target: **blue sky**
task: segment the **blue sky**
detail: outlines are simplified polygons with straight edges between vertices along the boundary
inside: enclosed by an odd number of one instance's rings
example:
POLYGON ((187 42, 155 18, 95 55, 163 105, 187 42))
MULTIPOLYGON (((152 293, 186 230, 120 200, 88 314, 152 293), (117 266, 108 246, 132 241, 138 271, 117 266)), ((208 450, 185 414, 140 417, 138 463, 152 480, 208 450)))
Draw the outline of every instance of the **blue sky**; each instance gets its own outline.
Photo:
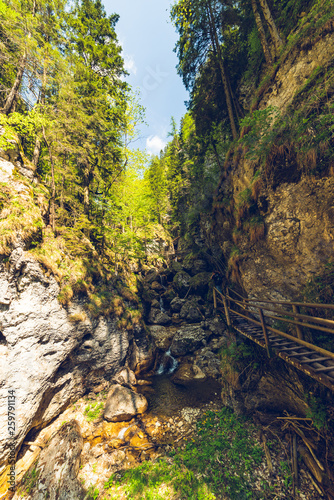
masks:
POLYGON ((131 75, 126 79, 134 89, 139 88, 141 95, 141 103, 146 109, 146 121, 149 127, 141 127, 141 140, 137 143, 138 147, 145 148, 152 154, 158 154, 168 140, 168 133, 171 129, 170 124, 172 115, 178 124, 185 111, 184 101, 188 100, 188 94, 184 88, 182 81, 176 71, 177 57, 173 50, 177 39, 177 35, 169 19, 171 0, 103 0, 107 14, 118 13, 121 17, 115 28, 120 42, 123 47, 123 54, 126 68, 131 75))

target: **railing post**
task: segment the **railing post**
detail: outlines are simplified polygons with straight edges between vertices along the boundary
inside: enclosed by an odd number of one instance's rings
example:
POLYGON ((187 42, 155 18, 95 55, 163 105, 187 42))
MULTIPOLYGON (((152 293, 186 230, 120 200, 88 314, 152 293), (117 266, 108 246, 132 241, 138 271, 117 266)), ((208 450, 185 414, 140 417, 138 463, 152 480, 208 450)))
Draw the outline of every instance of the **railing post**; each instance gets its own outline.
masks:
POLYGON ((265 341, 267 353, 269 358, 271 357, 270 354, 270 349, 268 335, 264 317, 263 312, 261 308, 259 308, 259 312, 260 318, 261 323, 265 341))
MULTIPOLYGON (((296 328, 297 338, 301 340, 304 340, 303 334, 303 330, 302 329, 299 325, 296 325, 296 328)), ((293 305, 292 306, 293 311, 295 314, 299 314, 300 312, 299 306, 293 305)), ((297 319, 298 321, 298 318, 297 319)))
POLYGON ((225 295, 223 298, 224 309, 227 323, 228 327, 231 327, 231 322, 229 312, 227 301, 225 295))
MULTIPOLYGON (((229 296, 229 289, 230 288, 226 287, 226 296, 229 296)), ((228 307, 230 307, 230 300, 228 300, 228 307)))
POLYGON ((213 288, 213 296, 214 308, 216 311, 217 307, 217 303, 216 290, 217 289, 213 288))

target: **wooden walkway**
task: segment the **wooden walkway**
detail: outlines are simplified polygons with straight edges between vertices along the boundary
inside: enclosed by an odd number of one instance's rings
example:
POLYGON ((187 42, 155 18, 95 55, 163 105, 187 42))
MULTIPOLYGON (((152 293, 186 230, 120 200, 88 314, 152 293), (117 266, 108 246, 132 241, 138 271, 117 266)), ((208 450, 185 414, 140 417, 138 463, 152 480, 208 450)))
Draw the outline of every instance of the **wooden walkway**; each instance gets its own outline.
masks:
POLYGON ((277 355, 285 361, 330 389, 334 392, 334 353, 304 340, 302 331, 306 328, 328 333, 326 334, 334 336, 334 321, 316 317, 312 315, 300 314, 300 308, 314 307, 334 310, 334 305, 327 305, 285 302, 261 301, 257 299, 246 299, 238 294, 238 299, 232 298, 228 289, 226 294, 222 294, 215 288, 214 295, 215 306, 225 314, 227 324, 232 328, 267 350, 268 356, 277 355), (270 326, 275 321, 279 320, 292 325, 296 331, 295 337, 270 326), (281 307, 293 306, 292 312, 281 307), (219 308, 219 303, 223 304, 224 308, 219 308))

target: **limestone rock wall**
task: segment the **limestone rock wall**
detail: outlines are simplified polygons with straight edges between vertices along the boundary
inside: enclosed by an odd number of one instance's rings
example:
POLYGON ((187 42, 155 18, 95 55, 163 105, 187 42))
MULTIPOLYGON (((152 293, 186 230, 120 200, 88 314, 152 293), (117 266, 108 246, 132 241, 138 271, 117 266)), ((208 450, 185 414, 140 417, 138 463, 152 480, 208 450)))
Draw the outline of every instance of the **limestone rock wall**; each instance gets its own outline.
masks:
MULTIPOLYGON (((216 194, 216 205, 213 213, 210 217, 203 215, 201 225, 201 235, 207 246, 227 264, 230 258, 233 246, 238 245, 240 256, 234 258, 234 279, 249 296, 284 299, 302 298, 305 284, 314 276, 321 274, 326 264, 333 256, 334 220, 334 206, 333 202, 334 180, 332 176, 317 178, 296 170, 294 164, 275 167, 280 180, 276 185, 272 186, 265 180, 257 196, 257 203, 264 227, 264 238, 255 242, 241 238, 237 241, 238 235, 236 220, 236 212, 241 203, 241 193, 251 189, 258 166, 244 155, 244 151, 239 147, 223 173, 216 194)), ((272 84, 261 97, 258 107, 262 109, 270 105, 275 106, 282 112, 292 102, 295 95, 317 67, 332 63, 334 55, 334 33, 324 32, 313 45, 304 43, 290 54, 281 65, 272 84)), ((227 274, 231 280, 231 268, 227 274)))
POLYGON ((0 263, 0 340, 1 372, 0 379, 1 389, 0 418, 2 431, 0 439, 0 457, 4 458, 8 454, 7 417, 7 398, 9 390, 14 390, 16 397, 16 443, 18 448, 30 429, 43 426, 52 420, 71 403, 87 391, 102 384, 108 379, 123 365, 128 352, 129 344, 128 332, 117 330, 115 321, 102 318, 92 321, 88 319, 79 323, 71 323, 71 315, 83 312, 83 304, 75 303, 67 310, 60 305, 57 299, 59 292, 59 286, 53 277, 45 277, 38 264, 19 247, 13 251, 7 263, 0 263))

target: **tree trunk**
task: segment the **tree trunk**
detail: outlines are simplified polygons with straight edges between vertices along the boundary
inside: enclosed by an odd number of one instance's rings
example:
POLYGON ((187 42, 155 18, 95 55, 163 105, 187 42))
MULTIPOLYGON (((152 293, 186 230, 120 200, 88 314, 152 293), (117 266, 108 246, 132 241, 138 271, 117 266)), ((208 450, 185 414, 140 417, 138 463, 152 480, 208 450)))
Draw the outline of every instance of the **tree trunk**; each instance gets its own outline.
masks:
MULTIPOLYGON (((27 46, 25 46, 23 54, 19 62, 19 65, 15 81, 11 90, 6 100, 3 110, 3 112, 7 115, 12 111, 15 105, 17 97, 17 94, 21 84, 26 64, 28 57, 28 51, 27 46)), ((35 18, 36 10, 36 0, 33 1, 32 14, 35 18)), ((27 36, 28 40, 32 37, 30 31, 27 36)))
POLYGON ((89 219, 89 211, 90 213, 89 207, 89 196, 90 176, 90 171, 88 162, 85 163, 83 179, 84 181, 83 192, 84 212, 87 216, 89 219))
POLYGON ((55 179, 54 164, 53 160, 51 147, 46 138, 46 136, 44 126, 42 128, 44 140, 48 149, 50 159, 51 167, 51 194, 50 215, 50 219, 51 227, 54 234, 55 232, 55 179))
POLYGON ((273 65, 272 64, 272 59, 269 48, 266 38, 265 32, 259 11, 257 5, 256 0, 251 0, 252 4, 253 11, 257 27, 260 38, 261 43, 264 53, 267 64, 273 65))
POLYGON ((4 114, 8 115, 12 110, 14 105, 17 98, 17 94, 21 84, 25 67, 27 60, 27 51, 26 48, 20 60, 18 69, 15 81, 6 100, 6 102, 3 109, 4 114))
MULTIPOLYGON (((47 79, 47 66, 46 59, 44 59, 43 72, 42 83, 40 101, 40 103, 43 107, 45 104, 46 85, 47 79)), ((33 155, 33 159, 32 160, 35 167, 36 169, 37 167, 40 156, 41 150, 41 142, 38 136, 36 139, 33 155)), ((49 38, 47 38, 47 41, 49 41, 49 38)))
POLYGON ((268 25, 269 30, 274 44, 276 56, 278 56, 281 48, 283 46, 283 42, 280 36, 275 22, 272 16, 270 9, 268 5, 267 0, 259 0, 263 13, 265 19, 268 25))
POLYGON ((36 169, 37 167, 40 155, 41 149, 41 142, 39 138, 37 136, 36 140, 33 155, 32 161, 35 167, 36 169))
POLYGON ((232 132, 233 140, 238 140, 238 134, 235 122, 232 103, 228 82, 222 58, 220 47, 215 24, 213 15, 212 8, 210 1, 207 4, 209 18, 210 34, 214 52, 216 53, 224 89, 229 118, 232 132))
POLYGON ((215 141, 211 141, 211 143, 213 148, 214 154, 220 171, 221 169, 222 171, 222 167, 218 153, 215 141))

